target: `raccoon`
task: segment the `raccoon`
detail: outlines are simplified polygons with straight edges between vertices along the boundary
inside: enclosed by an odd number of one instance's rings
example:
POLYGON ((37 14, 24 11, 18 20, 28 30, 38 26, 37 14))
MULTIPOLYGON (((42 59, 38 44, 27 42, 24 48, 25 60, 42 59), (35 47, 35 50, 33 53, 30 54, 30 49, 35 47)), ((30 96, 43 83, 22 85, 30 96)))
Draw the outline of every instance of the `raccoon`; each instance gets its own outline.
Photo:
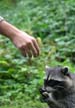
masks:
POLYGON ((54 68, 46 67, 46 78, 44 80, 44 84, 42 88, 40 89, 41 97, 43 98, 41 98, 43 102, 46 102, 48 104, 49 108, 75 108, 75 74, 71 73, 67 67, 62 67, 58 66, 54 68))

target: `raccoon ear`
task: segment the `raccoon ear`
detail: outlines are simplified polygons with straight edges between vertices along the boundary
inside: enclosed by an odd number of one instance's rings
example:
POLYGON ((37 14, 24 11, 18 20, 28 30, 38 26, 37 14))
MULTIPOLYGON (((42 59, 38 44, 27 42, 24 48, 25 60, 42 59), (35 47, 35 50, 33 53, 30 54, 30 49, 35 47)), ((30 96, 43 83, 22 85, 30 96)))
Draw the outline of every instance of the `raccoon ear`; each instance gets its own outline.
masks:
POLYGON ((62 70, 63 74, 66 75, 68 74, 68 67, 64 67, 62 70))

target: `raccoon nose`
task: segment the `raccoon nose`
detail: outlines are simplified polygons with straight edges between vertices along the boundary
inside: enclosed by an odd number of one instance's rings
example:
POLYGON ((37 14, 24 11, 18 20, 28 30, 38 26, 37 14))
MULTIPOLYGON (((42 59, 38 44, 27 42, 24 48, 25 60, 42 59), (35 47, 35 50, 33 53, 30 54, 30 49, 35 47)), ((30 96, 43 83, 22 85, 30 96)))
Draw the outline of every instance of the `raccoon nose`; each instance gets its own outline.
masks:
POLYGON ((40 88, 40 93, 42 93, 46 91, 44 88, 40 88))

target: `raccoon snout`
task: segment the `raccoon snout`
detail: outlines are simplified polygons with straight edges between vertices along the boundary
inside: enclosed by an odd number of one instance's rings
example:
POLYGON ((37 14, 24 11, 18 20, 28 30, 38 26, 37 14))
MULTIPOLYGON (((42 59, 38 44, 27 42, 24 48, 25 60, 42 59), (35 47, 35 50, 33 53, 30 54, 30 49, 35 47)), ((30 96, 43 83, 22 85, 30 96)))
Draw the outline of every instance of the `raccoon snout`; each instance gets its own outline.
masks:
POLYGON ((40 92, 41 94, 47 91, 43 88, 40 88, 40 92))

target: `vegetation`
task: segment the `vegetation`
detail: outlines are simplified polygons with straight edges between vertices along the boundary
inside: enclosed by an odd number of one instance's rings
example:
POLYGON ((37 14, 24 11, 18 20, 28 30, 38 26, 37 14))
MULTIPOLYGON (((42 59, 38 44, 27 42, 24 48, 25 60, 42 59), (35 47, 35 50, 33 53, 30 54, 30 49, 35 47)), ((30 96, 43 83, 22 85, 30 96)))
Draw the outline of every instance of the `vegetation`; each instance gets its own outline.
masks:
POLYGON ((74 0, 45 0, 43 3, 43 0, 0 0, 0 13, 4 18, 17 27, 36 37, 40 47, 41 51, 41 53, 39 57, 35 58, 24 58, 20 53, 8 39, 2 36, 0 36, 0 102, 1 108, 36 108, 45 108, 46 106, 47 105, 41 103, 39 97, 40 99, 39 89, 42 84, 43 80, 43 78, 45 75, 44 71, 45 69, 45 65, 55 66, 60 65, 65 66, 65 65, 69 66, 70 69, 73 73, 75 69, 75 19, 75 4, 74 0))

